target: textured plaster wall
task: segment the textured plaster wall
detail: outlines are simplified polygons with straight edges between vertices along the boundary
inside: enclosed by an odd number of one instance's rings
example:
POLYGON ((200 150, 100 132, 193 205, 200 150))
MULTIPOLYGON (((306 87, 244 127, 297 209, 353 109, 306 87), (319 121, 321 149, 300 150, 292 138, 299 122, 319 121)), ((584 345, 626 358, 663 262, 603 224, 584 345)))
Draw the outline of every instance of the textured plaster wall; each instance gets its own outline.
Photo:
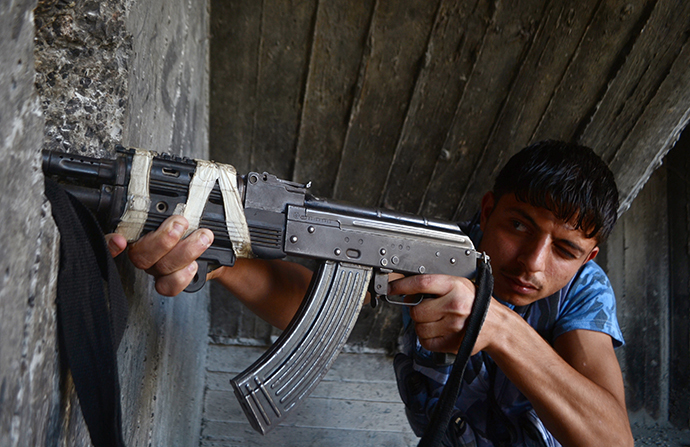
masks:
MULTIPOLYGON (((207 59, 208 11, 204 3, 157 0, 116 0, 73 2, 58 0, 0 2, 0 159, 0 246, 4 252, 0 259, 0 446, 85 446, 90 444, 70 375, 59 364, 54 298, 55 294, 59 235, 50 216, 50 208, 43 196, 43 178, 40 167, 40 149, 46 148, 111 157, 116 143, 197 157, 208 157, 207 138, 207 59)), ((118 353, 126 445, 131 446, 189 446, 198 444, 208 327, 208 292, 166 298, 155 295, 148 275, 134 271, 125 258, 118 261, 130 306, 128 326, 118 353)))

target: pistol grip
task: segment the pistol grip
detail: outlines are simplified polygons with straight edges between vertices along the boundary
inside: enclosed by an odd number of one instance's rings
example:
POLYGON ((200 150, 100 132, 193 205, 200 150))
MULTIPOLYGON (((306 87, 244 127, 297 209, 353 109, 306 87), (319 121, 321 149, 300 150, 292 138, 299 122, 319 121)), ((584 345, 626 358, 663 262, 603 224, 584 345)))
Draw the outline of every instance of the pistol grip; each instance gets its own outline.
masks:
POLYGON ((287 328, 269 350, 248 368, 231 380, 236 396, 253 428, 264 435, 281 422, 302 400, 306 399, 330 368, 349 336, 361 309, 371 276, 371 268, 357 265, 328 261, 323 263, 312 281, 309 291, 297 313, 287 328))

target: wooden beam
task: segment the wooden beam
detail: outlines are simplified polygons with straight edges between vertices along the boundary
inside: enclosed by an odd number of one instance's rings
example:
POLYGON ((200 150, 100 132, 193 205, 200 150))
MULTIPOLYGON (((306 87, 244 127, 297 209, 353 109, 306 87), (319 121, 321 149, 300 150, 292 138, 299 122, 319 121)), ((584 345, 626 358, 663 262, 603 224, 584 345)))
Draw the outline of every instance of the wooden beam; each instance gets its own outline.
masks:
POLYGON ((320 2, 318 8, 300 121, 293 178, 299 182, 306 183, 313 180, 312 192, 319 197, 332 197, 335 180, 340 163, 349 119, 354 100, 353 94, 357 89, 358 76, 365 59, 366 44, 376 1, 372 0, 353 2, 346 0, 320 2))
POLYGON ((414 85, 424 58, 428 36, 433 26, 439 0, 415 0, 395 4, 387 2, 378 3, 367 45, 368 51, 365 56, 351 113, 339 168, 334 185, 334 196, 364 206, 376 206, 397 144, 399 132, 409 106, 414 85))

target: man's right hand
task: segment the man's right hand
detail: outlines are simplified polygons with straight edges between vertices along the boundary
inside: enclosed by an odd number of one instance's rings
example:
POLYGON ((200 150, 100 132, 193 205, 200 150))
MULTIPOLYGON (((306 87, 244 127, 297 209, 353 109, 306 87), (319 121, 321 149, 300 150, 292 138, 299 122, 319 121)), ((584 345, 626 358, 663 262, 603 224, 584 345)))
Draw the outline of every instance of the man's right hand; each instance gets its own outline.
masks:
MULTIPOLYGON (((188 227, 188 221, 182 216, 175 215, 166 219, 156 231, 146 234, 135 242, 129 245, 128 255, 134 266, 145 271, 154 277, 156 292, 166 296, 174 296, 182 292, 192 280, 198 269, 196 260, 213 242, 213 233, 207 229, 199 229, 190 234, 187 238, 181 239, 188 227)), ((112 233, 105 236, 111 255, 116 256, 126 249, 126 242, 123 236, 116 233, 112 233)))
MULTIPOLYGON (((405 295, 410 296, 421 295, 435 297, 431 299, 425 299, 417 305, 410 307, 409 312, 410 316, 415 323, 415 331, 422 347, 430 351, 456 354, 465 335, 466 323, 471 313, 475 297, 475 286, 469 279, 447 275, 437 275, 429 274, 410 276, 390 282, 388 293, 392 295, 405 295)), ((490 342, 494 331, 490 330, 490 315, 487 313, 487 319, 474 346, 473 354, 485 349, 490 342)), ((496 310, 495 302, 488 311, 496 310)))

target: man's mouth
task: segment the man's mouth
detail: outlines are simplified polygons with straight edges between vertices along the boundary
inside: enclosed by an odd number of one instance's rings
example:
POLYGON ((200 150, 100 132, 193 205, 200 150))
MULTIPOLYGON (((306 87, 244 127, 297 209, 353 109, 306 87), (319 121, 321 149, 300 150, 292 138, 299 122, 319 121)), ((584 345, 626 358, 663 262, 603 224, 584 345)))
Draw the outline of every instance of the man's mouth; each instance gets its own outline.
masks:
POLYGON ((512 292, 522 295, 530 295, 538 292, 541 288, 539 282, 529 278, 525 279, 521 279, 519 276, 515 276, 507 273, 502 273, 502 275, 512 292))

